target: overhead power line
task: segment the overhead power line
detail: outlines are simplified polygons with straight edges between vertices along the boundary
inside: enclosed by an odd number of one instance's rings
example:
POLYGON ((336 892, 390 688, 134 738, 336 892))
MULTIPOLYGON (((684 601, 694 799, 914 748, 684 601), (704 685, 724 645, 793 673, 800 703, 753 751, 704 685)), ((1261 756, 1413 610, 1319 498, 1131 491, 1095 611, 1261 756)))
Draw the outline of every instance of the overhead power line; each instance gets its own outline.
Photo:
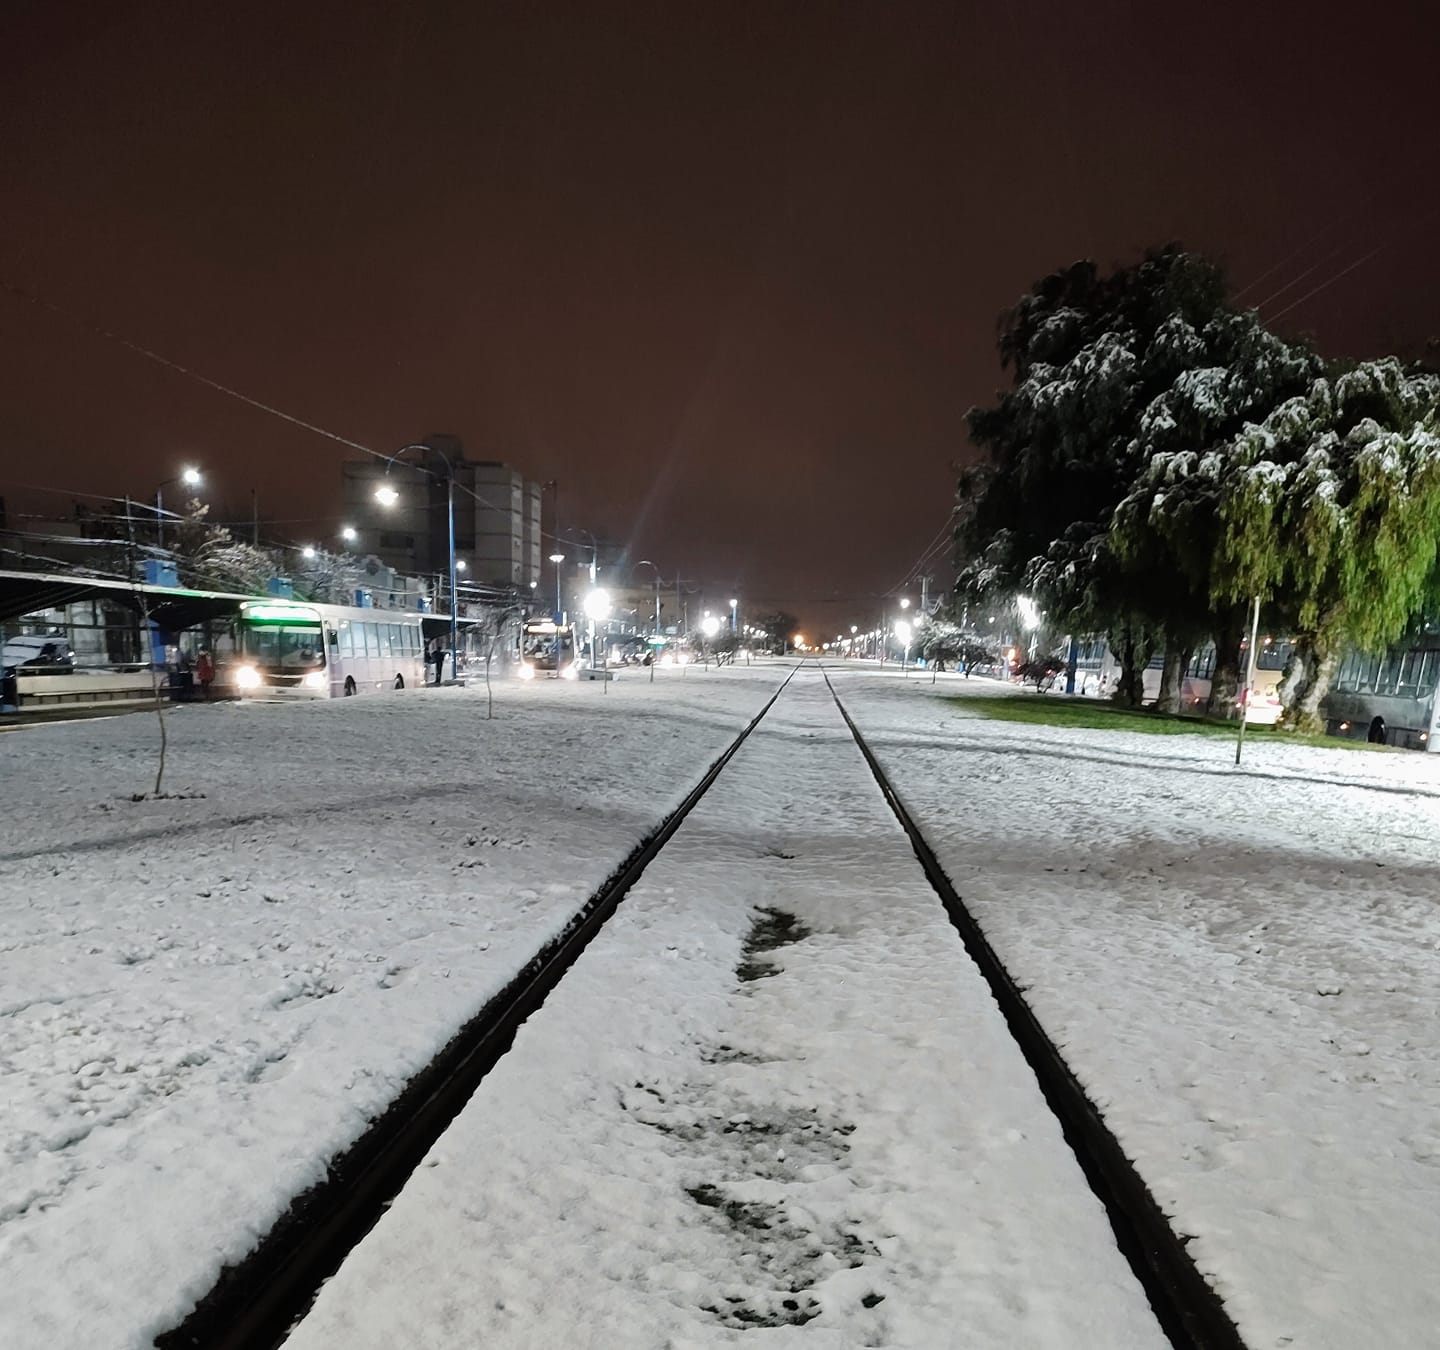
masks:
MULTIPOLYGON (((0 289, 33 305, 51 312, 89 333, 115 343, 140 356, 223 395, 295 426, 372 457, 390 462, 395 462, 395 455, 387 454, 286 411, 184 365, 119 333, 104 327, 6 279, 0 277, 0 289)), ((489 509, 502 509, 456 479, 456 487, 489 509)), ((559 537, 542 529, 540 535, 560 542, 559 537)), ((433 477, 441 477, 422 465, 417 468, 433 477)))

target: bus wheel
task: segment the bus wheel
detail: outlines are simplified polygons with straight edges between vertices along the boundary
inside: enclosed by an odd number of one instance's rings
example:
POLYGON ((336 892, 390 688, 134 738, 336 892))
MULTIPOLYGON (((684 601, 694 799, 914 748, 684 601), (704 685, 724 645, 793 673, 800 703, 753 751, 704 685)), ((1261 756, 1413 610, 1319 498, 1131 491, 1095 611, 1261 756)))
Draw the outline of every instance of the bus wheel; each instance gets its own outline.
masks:
POLYGON ((405 688, 405 683, 403 677, 403 675, 397 674, 393 686, 397 690, 405 688))
POLYGON ((357 693, 357 688, 353 677, 347 677, 345 681, 344 690, 344 696, 348 697, 353 696, 357 693))
POLYGON ((1371 723, 1367 737, 1368 742, 1372 744, 1386 744, 1386 726, 1383 718, 1376 716, 1371 723))

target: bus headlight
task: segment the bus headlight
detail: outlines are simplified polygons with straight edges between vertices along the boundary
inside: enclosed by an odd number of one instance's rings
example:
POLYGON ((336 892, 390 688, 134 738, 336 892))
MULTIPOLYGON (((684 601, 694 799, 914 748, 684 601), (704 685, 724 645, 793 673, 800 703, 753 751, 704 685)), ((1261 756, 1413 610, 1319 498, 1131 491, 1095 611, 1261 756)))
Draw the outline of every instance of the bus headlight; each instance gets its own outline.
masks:
POLYGON ((530 663, 522 662, 519 667, 518 672, 520 678, 527 680, 533 679, 535 675, 534 667, 530 663))
POLYGON ((303 679, 304 686, 311 689, 324 689, 327 683, 325 671, 315 670, 307 673, 303 679))
POLYGON ((578 666, 572 663, 564 668, 562 672, 562 677, 566 679, 573 680, 578 679, 578 666))
POLYGON ((235 682, 240 689, 255 689, 261 686, 262 680, 259 672, 254 666, 244 665, 236 669, 235 682))

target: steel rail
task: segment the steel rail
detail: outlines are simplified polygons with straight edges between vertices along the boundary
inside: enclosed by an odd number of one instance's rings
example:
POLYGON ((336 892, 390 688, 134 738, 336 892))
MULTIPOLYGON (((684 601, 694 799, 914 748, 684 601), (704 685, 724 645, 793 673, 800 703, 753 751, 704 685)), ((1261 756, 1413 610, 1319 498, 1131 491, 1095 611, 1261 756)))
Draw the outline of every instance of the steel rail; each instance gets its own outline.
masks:
POLYGON ((1219 1295, 1201 1274, 1152 1192, 1028 1004, 954 886, 838 694, 822 664, 827 687, 890 808, 909 839, 916 856, 972 960, 980 970, 1092 1190, 1104 1206, 1119 1247, 1141 1285, 1162 1328, 1176 1350, 1247 1350, 1219 1295))
POLYGON ((408 1084, 365 1133, 329 1164, 325 1180, 296 1198, 255 1249, 234 1266, 229 1266, 180 1324, 156 1337, 156 1350, 263 1350, 280 1344, 351 1250, 363 1239, 488 1073, 511 1046, 519 1026, 537 1010, 773 706, 801 666, 798 662, 762 707, 679 804, 636 848, 572 919, 562 933, 541 949, 499 994, 492 998, 408 1084))

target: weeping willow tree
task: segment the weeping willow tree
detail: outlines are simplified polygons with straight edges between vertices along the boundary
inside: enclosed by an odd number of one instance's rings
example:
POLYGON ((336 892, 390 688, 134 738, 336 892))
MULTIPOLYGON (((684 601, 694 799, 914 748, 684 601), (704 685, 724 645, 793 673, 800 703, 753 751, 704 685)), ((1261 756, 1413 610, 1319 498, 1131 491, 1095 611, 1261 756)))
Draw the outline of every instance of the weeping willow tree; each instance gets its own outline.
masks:
POLYGON ((1323 729, 1321 708, 1346 645, 1379 651, 1400 637, 1417 613, 1434 600, 1440 535, 1440 377, 1407 371, 1397 360, 1385 357, 1317 380, 1305 395, 1290 400, 1236 438, 1220 464, 1219 534, 1211 593, 1218 602, 1240 603, 1255 595, 1287 621, 1295 636, 1294 655, 1285 676, 1283 725, 1308 734, 1323 729))
POLYGON ((971 439, 984 458, 960 480, 957 537, 958 593, 972 603, 1012 602, 1017 593, 1027 593, 1057 624, 1112 632, 1126 669, 1122 686, 1136 702, 1155 624, 1146 609, 1148 578, 1128 574, 1107 541, 1114 509, 1127 493, 1147 451, 1138 439, 1146 408, 1183 373, 1204 359, 1204 347, 1189 340, 1225 311, 1223 278, 1210 261, 1173 246, 1152 252, 1138 263, 1103 276, 1093 263, 1081 262, 1043 279, 1002 320, 998 349, 1013 382, 991 406, 972 409, 967 416, 971 439))
POLYGON ((1165 664, 1158 707, 1178 711, 1181 675, 1192 653, 1208 637, 1215 643, 1216 661, 1207 713, 1228 718, 1236 706, 1245 603, 1215 590, 1215 564, 1223 527, 1222 502, 1226 473, 1233 462, 1232 443, 1249 426, 1306 389, 1321 374, 1321 363, 1306 347, 1286 341, 1264 329, 1253 313, 1223 312, 1200 330, 1178 330, 1169 336, 1197 364, 1181 372, 1144 412, 1133 450, 1142 467, 1111 521, 1110 543, 1129 572, 1151 618, 1164 634, 1165 664))
POLYGON ((1315 355, 1266 331, 1255 316, 1229 306, 1219 270, 1204 258, 1170 246, 1106 277, 1082 263, 1038 283, 1001 327, 1001 354, 1016 379, 996 405, 969 413, 971 439, 988 457, 960 481, 959 586, 970 594, 1027 592, 1060 623, 1106 633, 1123 668, 1117 698, 1139 704, 1144 670, 1156 650, 1165 651, 1161 706, 1178 707, 1181 674, 1191 652, 1211 635, 1221 656, 1213 697, 1227 712, 1234 704, 1242 619, 1236 604, 1214 600, 1210 574, 1219 530, 1215 492, 1196 476, 1198 457, 1302 390, 1321 372, 1315 355), (1202 490, 1194 501, 1174 488, 1182 479, 1202 490))

